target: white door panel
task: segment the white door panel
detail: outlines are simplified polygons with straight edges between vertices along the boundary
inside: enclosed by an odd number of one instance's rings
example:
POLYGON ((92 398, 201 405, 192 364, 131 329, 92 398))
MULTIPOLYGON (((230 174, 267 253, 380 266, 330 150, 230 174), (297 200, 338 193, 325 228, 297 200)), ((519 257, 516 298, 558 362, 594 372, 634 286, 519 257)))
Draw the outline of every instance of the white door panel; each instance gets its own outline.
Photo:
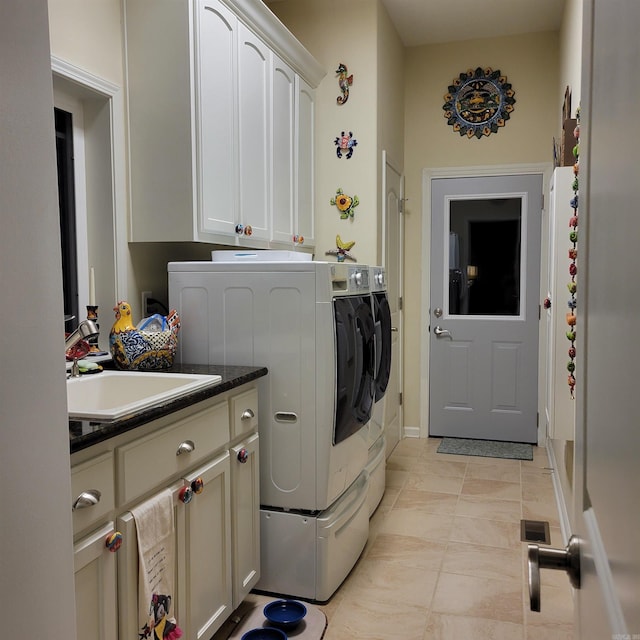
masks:
POLYGON ((640 356, 640 302, 634 277, 640 266, 637 249, 640 227, 638 208, 640 197, 637 163, 629 162, 629 153, 640 141, 640 123, 627 115, 640 98, 640 86, 631 79, 636 77, 640 48, 636 27, 640 22, 640 4, 633 0, 590 0, 584 3, 583 64, 580 151, 580 193, 578 257, 578 347, 576 379, 577 418, 576 449, 578 464, 576 471, 575 512, 583 515, 580 536, 587 541, 583 556, 583 584, 577 593, 578 637, 587 640, 604 637, 640 638, 640 554, 639 549, 640 513, 638 509, 640 442, 637 401, 637 363, 640 356), (596 630, 608 626, 606 636, 596 630))
MULTIPOLYGON (((640 48, 636 27, 640 22, 640 4, 635 0, 584 0, 582 61, 578 230, 576 406, 574 493, 574 539, 580 540, 579 557, 580 582, 575 593, 575 639, 588 640, 640 638, 640 554, 638 550, 640 515, 638 508, 640 443, 637 402, 637 363, 640 356, 640 299, 634 277, 640 267, 636 243, 640 235, 640 183, 637 178, 637 164, 628 160, 640 141, 640 122, 628 115, 640 98, 640 86, 631 79, 636 77, 640 48)), ((543 586, 540 601, 542 613, 550 606, 543 586)))

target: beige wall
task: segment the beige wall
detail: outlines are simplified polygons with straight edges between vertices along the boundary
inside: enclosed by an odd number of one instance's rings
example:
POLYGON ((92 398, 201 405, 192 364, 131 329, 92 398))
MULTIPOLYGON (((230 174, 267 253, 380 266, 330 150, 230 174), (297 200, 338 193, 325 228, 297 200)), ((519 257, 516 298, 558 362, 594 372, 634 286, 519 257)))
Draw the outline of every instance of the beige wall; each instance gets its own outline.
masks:
POLYGON ((360 263, 373 263, 378 261, 378 216, 380 201, 378 190, 378 113, 379 109, 377 88, 379 0, 355 0, 346 4, 341 0, 283 0, 270 4, 271 9, 326 70, 327 74, 316 91, 316 245, 315 260, 334 259, 325 257, 325 251, 335 248, 335 238, 338 233, 344 241, 356 240, 356 244, 351 251, 360 263), (328 203, 340 187, 349 195, 357 195, 360 201, 352 219, 341 220, 337 208, 328 203), (335 71, 342 61, 354 77, 348 101, 341 107, 335 101, 340 92, 335 71), (358 143, 350 160, 337 158, 334 140, 343 131, 352 131, 358 143))
POLYGON ((383 264, 384 256, 382 224, 382 210, 385 198, 382 194, 381 186, 383 178, 381 157, 384 150, 390 159, 401 172, 404 164, 404 87, 405 49, 382 3, 378 0, 377 4, 378 8, 377 94, 378 114, 378 152, 377 183, 380 196, 378 210, 378 243, 376 264, 383 264))
POLYGON ((377 98, 379 117, 379 128, 378 133, 380 148, 387 151, 396 162, 402 165, 404 157, 404 85, 405 63, 405 49, 382 3, 378 0, 378 40, 377 63, 378 67, 377 82, 377 98))
POLYGON ((58 57, 117 85, 123 86, 123 51, 120 0, 49 0, 49 28, 52 54, 58 57))
MULTIPOLYGON (((570 86, 572 94, 572 117, 575 117, 576 110, 580 103, 581 83, 582 10, 582 0, 566 0, 560 36, 559 90, 564 96, 565 87, 570 86)), ((561 121, 557 130, 561 130, 561 121)), ((561 113, 558 118, 561 120, 561 113)))
POLYGON ((406 53, 405 88, 405 161, 407 212, 405 219, 405 357, 404 371, 405 389, 405 426, 420 426, 420 395, 428 392, 428 387, 421 388, 420 371, 421 341, 424 337, 421 320, 421 294, 424 278, 428 278, 429 264, 421 264, 423 212, 422 193, 422 174, 424 169, 552 162, 552 139, 555 134, 561 102, 558 89, 558 33, 540 33, 510 37, 469 41, 411 48, 406 53), (478 140, 462 137, 447 124, 442 109, 447 88, 460 73, 479 66, 501 70, 515 90, 516 105, 510 121, 496 133, 478 140))

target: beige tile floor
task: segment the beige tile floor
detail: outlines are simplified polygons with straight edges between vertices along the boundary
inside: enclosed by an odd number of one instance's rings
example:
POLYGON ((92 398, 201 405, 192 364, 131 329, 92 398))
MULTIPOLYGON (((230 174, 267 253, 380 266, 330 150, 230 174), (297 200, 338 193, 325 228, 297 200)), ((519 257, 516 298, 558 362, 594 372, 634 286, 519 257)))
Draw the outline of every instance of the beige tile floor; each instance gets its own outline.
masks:
POLYGON ((321 607, 329 621, 324 640, 567 640, 572 638, 573 601, 568 579, 562 572, 542 571, 541 613, 530 612, 526 576, 526 543, 520 542, 520 519, 547 520, 551 527, 551 546, 563 547, 546 449, 535 447, 533 462, 441 454, 436 452, 440 439, 406 439, 400 442, 387 462, 387 483, 385 494, 371 521, 371 534, 363 554, 346 581, 327 604, 321 607))

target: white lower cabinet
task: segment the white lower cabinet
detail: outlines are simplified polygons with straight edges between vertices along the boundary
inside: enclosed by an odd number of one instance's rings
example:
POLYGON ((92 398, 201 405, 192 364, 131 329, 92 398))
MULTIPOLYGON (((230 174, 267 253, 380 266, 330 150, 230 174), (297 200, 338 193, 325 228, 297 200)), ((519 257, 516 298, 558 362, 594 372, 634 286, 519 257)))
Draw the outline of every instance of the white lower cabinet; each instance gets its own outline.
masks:
POLYGON ((116 555, 107 548, 106 541, 115 531, 114 524, 110 522, 77 542, 74 546, 74 562, 76 605, 76 636, 85 640, 116 640, 118 636, 118 612, 116 602, 116 555))
POLYGON ((138 544, 133 508, 170 488, 173 497, 174 539, 174 593, 169 615, 176 618, 186 640, 209 640, 260 578, 259 491, 259 466, 257 390, 253 385, 245 385, 232 391, 179 412, 175 421, 167 417, 128 433, 96 446, 98 451, 84 450, 72 469, 75 502, 81 494, 86 505, 74 511, 77 629, 78 638, 85 640, 126 640, 139 637, 138 592, 138 544), (117 553, 109 551, 105 542, 117 530, 122 536, 122 544, 117 553), (184 487, 200 489, 184 499, 184 487), (94 527, 104 524, 88 533, 81 526, 94 527))
MULTIPOLYGON (((174 587, 175 591, 171 605, 170 616, 175 618, 185 637, 194 640, 209 639, 232 612, 231 567, 230 477, 229 452, 225 451, 222 455, 185 476, 171 486, 174 508, 175 536, 174 556, 175 560, 174 587), (179 499, 182 488, 197 480, 203 481, 201 493, 194 494, 187 504, 179 499)), ((127 551, 119 556, 119 596, 121 613, 121 638, 137 638, 139 633, 138 610, 138 570, 137 535, 133 513, 127 512, 118 519, 118 527, 128 542, 127 551)))
POLYGON ((260 578, 260 538, 258 433, 254 434, 231 448, 231 505, 233 540, 233 608, 236 609, 260 578))

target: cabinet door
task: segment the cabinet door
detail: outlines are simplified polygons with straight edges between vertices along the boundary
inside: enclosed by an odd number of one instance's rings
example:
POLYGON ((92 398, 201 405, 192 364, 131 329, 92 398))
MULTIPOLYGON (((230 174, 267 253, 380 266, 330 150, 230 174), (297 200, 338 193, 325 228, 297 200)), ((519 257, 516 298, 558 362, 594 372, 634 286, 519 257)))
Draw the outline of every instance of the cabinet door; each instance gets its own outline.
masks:
POLYGON ((231 481, 233 556, 233 609, 237 608, 242 601, 259 579, 260 575, 260 528, 259 469, 259 438, 257 432, 231 449, 231 481))
MULTIPOLYGON (((176 569, 174 579, 175 591, 170 614, 175 617, 186 638, 190 640, 209 639, 232 612, 231 557, 230 478, 229 452, 225 451, 222 455, 205 464, 171 486, 174 499, 175 535, 175 559, 176 569), (180 490, 200 477, 204 483, 202 493, 194 495, 189 503, 185 504, 179 500, 180 490)), ((137 537, 134 517, 130 511, 118 518, 118 526, 128 543, 120 552, 118 563, 118 598, 120 638, 137 638, 138 622, 138 560, 137 537)))
POLYGON ((191 640, 208 640, 217 630, 232 612, 231 533, 230 500, 230 471, 229 454, 227 450, 224 454, 185 477, 186 483, 191 483, 199 477, 204 482, 202 493, 194 495, 189 504, 182 504, 178 499, 178 494, 185 482, 177 483, 173 490, 176 500, 176 520, 178 592, 177 618, 183 627, 185 637, 191 640))
POLYGON ((75 592, 76 604, 76 636, 85 640, 117 640, 116 573, 116 554, 107 549, 105 539, 115 531, 113 523, 109 523, 94 533, 79 541, 74 547, 75 592))
POLYGON ((237 65, 236 56, 237 18, 217 0, 198 0, 196 17, 197 33, 195 52, 195 65, 197 80, 197 155, 199 218, 199 232, 221 233, 234 236, 237 216, 237 164, 236 125, 237 65))
POLYGON ((314 140, 315 118, 315 97, 313 89, 303 80, 296 75, 296 123, 295 127, 296 149, 296 181, 295 234, 305 240, 301 244, 306 247, 315 247, 314 229, 315 224, 314 215, 314 200, 315 196, 314 183, 314 140))
POLYGON ((273 241, 291 244, 293 240, 294 228, 294 150, 293 141, 295 120, 294 114, 295 76, 294 71, 273 54, 272 83, 272 195, 272 232, 271 237, 273 241))
POLYGON ((269 240, 269 162, 270 88, 269 84, 271 60, 271 52, 262 41, 243 25, 239 24, 238 36, 239 120, 238 132, 240 201, 239 206, 239 220, 245 227, 250 226, 252 230, 251 235, 245 238, 269 240))

